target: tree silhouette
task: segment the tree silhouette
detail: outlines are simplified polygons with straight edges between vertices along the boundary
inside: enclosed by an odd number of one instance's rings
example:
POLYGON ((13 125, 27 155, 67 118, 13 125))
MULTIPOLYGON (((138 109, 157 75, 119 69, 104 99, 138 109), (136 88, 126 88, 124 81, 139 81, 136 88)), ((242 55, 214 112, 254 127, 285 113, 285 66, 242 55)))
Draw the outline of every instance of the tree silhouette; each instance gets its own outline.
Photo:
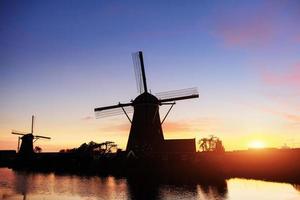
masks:
POLYGON ((42 148, 38 146, 35 146, 34 151, 36 153, 41 153, 42 152, 42 148))

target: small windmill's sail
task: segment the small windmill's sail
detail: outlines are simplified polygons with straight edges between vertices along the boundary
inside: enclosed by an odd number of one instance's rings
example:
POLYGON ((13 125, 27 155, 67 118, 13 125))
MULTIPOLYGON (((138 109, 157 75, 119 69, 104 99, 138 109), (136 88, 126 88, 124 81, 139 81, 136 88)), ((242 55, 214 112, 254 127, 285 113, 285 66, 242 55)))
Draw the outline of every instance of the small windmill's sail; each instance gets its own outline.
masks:
POLYGON ((123 104, 119 103, 119 104, 111 106, 102 107, 96 108, 94 109, 96 117, 97 118, 101 118, 115 116, 119 115, 124 114, 124 110, 127 113, 131 113, 133 112, 133 108, 130 106, 132 105, 131 103, 123 104))
POLYGON ((181 100, 193 98, 198 98, 199 96, 199 95, 198 91, 196 87, 192 87, 194 88, 189 88, 176 90, 164 92, 162 92, 155 94, 157 98, 158 98, 161 103, 165 102, 181 100))
POLYGON ((132 56, 134 67, 135 76, 136 80, 137 89, 138 93, 143 94, 141 93, 147 92, 147 86, 145 72, 144 64, 143 59, 143 55, 141 51, 138 52, 134 53, 133 52, 132 56))
POLYGON ((18 132, 12 131, 11 134, 23 136, 30 135, 31 134, 34 139, 41 139, 39 138, 46 139, 51 139, 51 137, 44 136, 38 135, 32 135, 32 133, 18 132))

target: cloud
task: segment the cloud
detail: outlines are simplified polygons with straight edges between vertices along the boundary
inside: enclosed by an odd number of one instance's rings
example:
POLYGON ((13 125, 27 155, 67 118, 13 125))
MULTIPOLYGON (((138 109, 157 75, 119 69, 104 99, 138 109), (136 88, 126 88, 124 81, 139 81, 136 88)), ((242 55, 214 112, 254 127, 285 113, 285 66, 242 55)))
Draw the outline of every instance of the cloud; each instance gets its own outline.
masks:
POLYGON ((190 131, 192 129, 192 125, 191 123, 183 122, 169 121, 171 122, 166 122, 163 126, 164 131, 169 132, 177 132, 190 131))
POLYGON ((272 110, 264 108, 263 110, 270 113, 278 116, 288 121, 293 122, 298 124, 299 122, 300 124, 300 115, 293 114, 285 112, 272 110))
POLYGON ((280 115, 289 120, 292 121, 299 123, 300 123, 300 115, 296 115, 287 113, 279 113, 280 115))
POLYGON ((83 119, 81 120, 88 121, 93 119, 95 118, 91 116, 87 116, 80 119, 83 119))
MULTIPOLYGON (((166 121, 162 126, 164 133, 167 133, 168 135, 177 134, 184 132, 193 132, 197 133, 202 132, 215 132, 218 127, 220 127, 221 123, 222 122, 218 119, 214 118, 208 118, 202 117, 204 118, 200 118, 192 120, 186 121, 187 120, 175 121, 166 121)), ((103 133, 107 133, 111 135, 112 133, 121 134, 129 134, 131 124, 127 122, 121 122, 119 123, 110 123, 104 126, 101 126, 98 130, 103 133)))
POLYGON ((299 36, 300 29, 298 25, 299 13, 289 2, 279 1, 266 2, 266 1, 259 4, 240 4, 234 5, 240 9, 234 9, 229 5, 229 9, 223 6, 217 10, 216 15, 217 16, 213 23, 212 33, 223 40, 226 45, 233 46, 249 46, 260 47, 266 45, 278 44, 280 42, 287 42, 294 44, 299 36))
POLYGON ((3 137, 2 140, 0 142, 0 150, 15 150, 17 146, 17 138, 13 140, 5 139, 3 141, 3 137))
POLYGON ((296 43, 300 43, 300 33, 296 36, 295 37, 295 41, 296 43))
POLYGON ((271 114, 272 115, 277 116, 289 122, 293 125, 300 125, 300 115, 285 111, 279 111, 279 108, 273 108, 265 106, 254 105, 250 103, 244 103, 244 105, 258 110, 262 112, 271 114))
POLYGON ((116 123, 112 122, 100 127, 99 129, 100 131, 106 133, 104 132, 109 132, 109 133, 113 132, 120 133, 129 133, 131 124, 128 122, 122 122, 116 123))
POLYGON ((281 72, 275 72, 268 69, 263 69, 262 74, 262 79, 264 82, 265 83, 272 86, 286 86, 293 87, 290 89, 300 89, 300 62, 299 62, 281 72))
POLYGON ((215 132, 217 128, 221 125, 221 121, 219 119, 213 118, 206 118, 202 117, 204 118, 193 119, 195 120, 184 121, 186 120, 178 121, 171 121, 165 122, 163 126, 164 132, 172 133, 185 132, 215 132))
POLYGON ((221 20, 216 28, 216 34, 224 40, 225 44, 230 45, 259 45, 270 42, 274 35, 273 26, 271 22, 264 18, 261 18, 261 16, 255 16, 255 17, 242 20, 244 21, 225 20, 221 20))
POLYGON ((261 96, 265 97, 268 101, 268 105, 256 106, 251 105, 259 110, 279 117, 283 119, 288 122, 288 126, 300 126, 300 116, 298 113, 300 109, 299 101, 300 99, 300 62, 297 62, 292 65, 280 68, 280 70, 277 70, 269 68, 263 68, 259 73, 263 84, 262 87, 264 91, 261 96))
MULTIPOLYGON (((300 111, 299 97, 296 93, 296 96, 294 93, 288 94, 275 93, 276 94, 271 94, 267 92, 261 94, 270 101, 275 104, 276 104, 277 109, 279 107, 283 110, 291 110, 296 112, 300 111)), ((274 93, 274 90, 273 92, 274 93)))

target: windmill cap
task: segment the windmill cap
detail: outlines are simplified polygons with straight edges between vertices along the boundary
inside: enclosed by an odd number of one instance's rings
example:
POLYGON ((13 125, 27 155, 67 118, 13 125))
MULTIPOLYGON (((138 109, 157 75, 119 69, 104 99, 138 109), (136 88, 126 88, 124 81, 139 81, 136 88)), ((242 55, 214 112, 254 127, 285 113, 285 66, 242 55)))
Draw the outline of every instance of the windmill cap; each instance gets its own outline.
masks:
POLYGON ((34 138, 33 134, 29 133, 30 134, 26 134, 22 136, 22 139, 28 138, 29 139, 33 139, 34 138))
POLYGON ((135 104, 142 104, 146 103, 157 104, 159 103, 159 100, 153 95, 149 93, 146 93, 146 92, 142 94, 138 96, 137 96, 133 102, 135 104))

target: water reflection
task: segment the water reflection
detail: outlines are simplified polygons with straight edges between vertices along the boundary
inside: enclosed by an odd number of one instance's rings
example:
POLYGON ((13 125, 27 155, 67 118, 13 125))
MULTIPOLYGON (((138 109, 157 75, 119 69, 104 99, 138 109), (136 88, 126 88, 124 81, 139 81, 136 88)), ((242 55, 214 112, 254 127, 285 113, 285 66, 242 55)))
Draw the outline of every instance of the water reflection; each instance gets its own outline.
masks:
POLYGON ((70 175, 59 175, 51 173, 50 174, 19 172, 13 172, 10 170, 0 168, 0 175, 5 178, 0 181, 0 194, 2 199, 20 199, 20 195, 24 199, 82 199, 82 197, 89 197, 89 199, 93 199, 96 197, 101 197, 101 199, 124 199, 128 196, 127 191, 127 184, 126 179, 117 179, 113 177, 82 176, 70 175), (1 184, 2 182, 6 184, 1 184))
POLYGON ((129 193, 129 199, 138 200, 136 199, 154 200, 175 199, 173 200, 182 199, 210 199, 208 200, 217 199, 226 199, 227 191, 227 184, 224 179, 208 183, 197 183, 185 181, 181 182, 176 181, 172 180, 167 180, 169 181, 163 180, 157 181, 157 176, 155 180, 153 177, 142 176, 144 177, 132 178, 128 178, 127 182, 129 193))
POLYGON ((259 199, 274 200, 278 199, 279 200, 285 199, 292 200, 299 200, 300 198, 300 193, 296 190, 295 189, 292 184, 272 182, 261 181, 257 180, 237 179, 230 179, 228 182, 228 199, 241 199, 246 200, 259 199))
POLYGON ((228 188, 227 187, 227 183, 224 179, 224 181, 219 181, 213 184, 203 185, 198 185, 197 191, 198 189, 198 194, 200 195, 200 199, 210 199, 208 200, 215 199, 223 200, 227 199, 228 188))
POLYGON ((293 184, 293 186, 299 193, 300 191, 300 185, 296 184, 293 184))
POLYGON ((151 180, 147 179, 141 180, 143 179, 135 178, 129 178, 127 184, 128 182, 128 195, 129 193, 128 199, 136 200, 140 199, 151 200, 157 199, 157 200, 161 199, 159 192, 160 184, 151 180))
POLYGON ((0 168, 0 199, 9 200, 21 199, 34 200, 43 199, 47 200, 54 199, 61 199, 65 200, 72 199, 79 199, 77 200, 87 199, 91 200, 98 199, 131 199, 135 200, 142 199, 148 200, 179 199, 223 200, 248 199, 288 199, 295 200, 300 198, 299 185, 286 184, 240 179, 221 180, 210 183, 203 184, 198 183, 180 184, 176 183, 170 184, 154 181, 153 179, 137 178, 124 179, 124 178, 90 176, 60 175, 52 173, 45 174, 37 173, 15 172, 5 168, 0 168))

